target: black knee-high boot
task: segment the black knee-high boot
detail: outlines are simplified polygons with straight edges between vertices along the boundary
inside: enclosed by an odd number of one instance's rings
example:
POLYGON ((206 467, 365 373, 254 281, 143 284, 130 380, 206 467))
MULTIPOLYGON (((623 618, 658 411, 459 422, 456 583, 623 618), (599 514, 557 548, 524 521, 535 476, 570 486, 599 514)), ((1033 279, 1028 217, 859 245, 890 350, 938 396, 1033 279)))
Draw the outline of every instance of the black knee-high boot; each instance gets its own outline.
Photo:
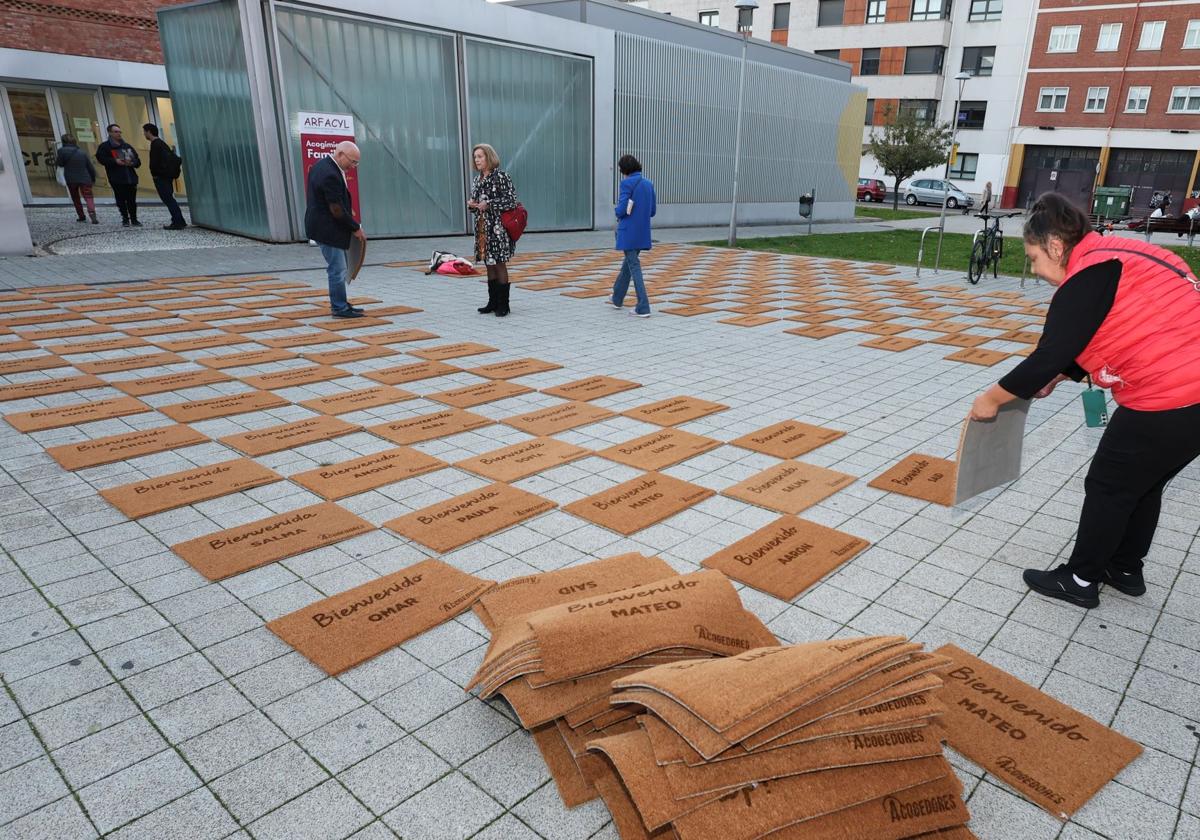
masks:
POLYGON ((488 293, 488 301, 486 306, 476 310, 481 314, 488 314, 496 311, 498 294, 497 291, 498 282, 489 277, 487 281, 488 293))
POLYGON ((507 316, 510 312, 509 299, 511 283, 507 282, 497 281, 495 286, 497 286, 495 316, 500 317, 507 316))

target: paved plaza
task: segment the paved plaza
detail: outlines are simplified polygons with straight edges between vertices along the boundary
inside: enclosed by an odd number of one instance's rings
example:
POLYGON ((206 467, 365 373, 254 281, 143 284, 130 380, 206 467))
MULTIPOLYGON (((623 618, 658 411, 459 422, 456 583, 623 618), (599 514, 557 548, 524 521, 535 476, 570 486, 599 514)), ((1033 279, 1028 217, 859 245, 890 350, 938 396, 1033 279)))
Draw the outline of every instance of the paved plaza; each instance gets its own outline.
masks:
MULTIPOLYGON (((798 460, 851 474, 859 480, 799 515, 870 541, 870 547, 790 603, 737 584, 744 603, 785 643, 859 634, 903 634, 932 648, 952 642, 1143 744, 1145 752, 1064 825, 949 749, 972 814, 971 830, 983 840, 1200 839, 1200 465, 1192 465, 1169 487, 1140 599, 1103 589, 1100 608, 1085 611, 1029 594, 1020 569, 1060 563, 1072 546, 1086 468, 1101 431, 1085 427, 1076 386, 1063 386, 1030 409, 1022 478, 952 509, 871 488, 868 481, 913 451, 952 459, 971 399, 1029 352, 1012 319, 1037 330, 1049 287, 1002 277, 972 288, 955 275, 768 255, 745 258, 694 246, 657 247, 650 271, 656 314, 644 321, 602 304, 618 256, 581 233, 565 253, 536 255, 514 265, 511 317, 477 316, 486 294, 480 279, 427 276, 411 265, 367 267, 350 291, 368 310, 405 305, 422 311, 385 317, 389 324, 338 330, 335 342, 289 348, 296 355, 365 346, 354 338, 399 329, 423 329, 437 336, 390 346, 395 354, 337 364, 348 376, 273 390, 287 405, 190 423, 208 442, 71 472, 45 452, 49 447, 172 424, 160 407, 252 390, 241 378, 311 365, 301 356, 226 370, 227 381, 138 397, 151 410, 26 434, 0 422, 0 834, 5 840, 270 838, 448 840, 615 840, 618 835, 601 800, 565 810, 539 752, 503 700, 481 701, 463 689, 482 660, 489 634, 470 611, 336 677, 329 677, 264 626, 294 610, 437 554, 384 528, 213 583, 170 550, 171 545, 323 500, 285 477, 394 446, 364 431, 253 458, 286 479, 131 521, 98 494, 106 488, 241 457, 218 438, 315 416, 301 401, 379 384, 365 373, 418 361, 411 352, 456 342, 478 342, 496 350, 449 361, 464 369, 532 356, 562 367, 513 379, 532 391, 469 408, 494 422, 560 403, 541 390, 597 374, 631 380, 641 387, 593 401, 615 416, 552 436, 597 451, 658 429, 620 413, 658 400, 687 395, 729 407, 678 427, 723 444, 661 472, 717 491, 717 495, 628 537, 557 509, 443 555, 447 564, 497 582, 630 551, 660 556, 681 573, 777 518, 779 514, 720 493, 780 461, 727 443, 782 420, 797 420, 847 432, 798 460), (958 350, 908 312, 888 312, 900 287, 949 309, 1003 359, 990 366, 946 359, 958 350), (856 320, 837 308, 804 321, 790 296, 797 282, 857 293, 881 318, 856 320), (898 352, 862 344, 894 336, 914 341, 898 352), (786 331, 826 325, 827 338, 786 331)), ((2 373, 3 386, 85 375, 77 366, 164 351, 150 343, 66 354, 62 344, 130 336, 160 343, 218 334, 215 321, 154 338, 148 327, 184 323, 167 310, 170 302, 212 300, 188 313, 285 301, 294 291, 249 277, 227 301, 217 285, 161 300, 161 317, 120 318, 152 311, 127 285, 98 285, 104 299, 130 294, 124 305, 90 312, 105 329, 0 352, 0 366, 53 349, 67 366, 2 373)), ((490 483, 453 464, 531 436, 500 423, 413 445, 452 466, 339 500, 338 504, 376 525, 490 483)), ((325 276, 305 246, 239 246, 160 257, 158 276, 263 274, 322 290, 325 276)), ((304 325, 244 334, 245 343, 179 353, 184 361, 98 374, 99 387, 0 402, 4 414, 126 397, 110 383, 205 370, 195 359, 256 349, 256 342, 310 332, 313 316, 304 325)), ((87 303, 94 289, 35 285, 72 280, 65 257, 25 261, 4 261, 2 321, 87 303)), ((641 475, 638 469, 592 455, 513 483, 562 506, 641 475)), ((444 409, 427 395, 486 381, 462 370, 401 385, 417 398, 339 416, 362 427, 444 409)), ((412 259, 425 244, 383 245, 371 258, 412 259)), ((0 342, 63 326, 58 321, 12 326, 0 342)), ((145 279, 146 254, 123 256, 139 269, 126 279, 145 279)))

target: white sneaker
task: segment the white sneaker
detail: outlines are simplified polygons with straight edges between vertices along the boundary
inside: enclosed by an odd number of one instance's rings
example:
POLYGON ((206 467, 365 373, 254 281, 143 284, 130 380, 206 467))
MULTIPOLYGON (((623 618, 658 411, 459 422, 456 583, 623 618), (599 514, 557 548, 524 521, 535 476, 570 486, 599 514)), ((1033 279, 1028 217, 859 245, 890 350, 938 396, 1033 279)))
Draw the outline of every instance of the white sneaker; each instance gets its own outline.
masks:
POLYGON ((641 318, 649 318, 651 313, 638 313, 635 309, 631 309, 629 312, 630 316, 641 318))
POLYGON ((617 304, 612 301, 611 297, 604 298, 604 303, 609 307, 614 309, 619 310, 623 308, 623 306, 617 304))

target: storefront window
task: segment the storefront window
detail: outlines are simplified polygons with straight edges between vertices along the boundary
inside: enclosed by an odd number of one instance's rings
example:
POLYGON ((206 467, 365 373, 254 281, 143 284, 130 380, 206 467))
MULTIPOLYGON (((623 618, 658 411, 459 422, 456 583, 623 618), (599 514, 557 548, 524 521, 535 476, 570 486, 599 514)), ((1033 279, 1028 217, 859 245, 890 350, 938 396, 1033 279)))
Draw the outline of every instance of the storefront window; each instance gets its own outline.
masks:
POLYGON ((91 157, 97 176, 93 191, 97 197, 111 197, 112 193, 108 183, 104 168, 95 162, 95 153, 99 145, 105 138, 105 133, 97 114, 95 92, 91 90, 83 90, 59 88, 55 90, 58 102, 63 130, 74 136, 81 150, 91 157))
MULTIPOLYGON (((138 189, 138 199, 157 201, 157 192, 149 172, 149 143, 143 136, 142 125, 151 121, 148 100, 144 93, 125 93, 112 91, 108 93, 109 112, 110 122, 119 125, 123 131, 123 140, 133 146, 141 160, 141 165, 137 172, 139 178, 138 189)), ((108 137, 100 137, 101 143, 108 137)))
POLYGON ((16 90, 9 88, 8 96, 31 196, 35 198, 55 198, 65 196, 66 190, 57 181, 54 163, 58 144, 55 135, 49 106, 45 91, 16 90))

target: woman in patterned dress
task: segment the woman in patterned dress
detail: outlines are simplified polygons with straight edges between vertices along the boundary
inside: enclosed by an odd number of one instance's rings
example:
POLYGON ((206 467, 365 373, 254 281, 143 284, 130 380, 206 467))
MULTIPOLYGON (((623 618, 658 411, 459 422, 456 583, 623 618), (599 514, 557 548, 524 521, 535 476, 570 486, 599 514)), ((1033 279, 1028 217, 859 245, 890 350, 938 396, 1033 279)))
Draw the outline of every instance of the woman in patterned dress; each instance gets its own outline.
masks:
POLYGON ((493 313, 499 318, 509 314, 509 297, 510 287, 507 263, 513 255, 514 244, 502 223, 501 214, 518 206, 512 179, 499 168, 500 160, 494 148, 487 144, 477 144, 472 149, 473 164, 478 173, 473 182, 471 198, 466 205, 475 213, 475 262, 485 262, 488 279, 488 304, 476 311, 482 314, 493 313))

